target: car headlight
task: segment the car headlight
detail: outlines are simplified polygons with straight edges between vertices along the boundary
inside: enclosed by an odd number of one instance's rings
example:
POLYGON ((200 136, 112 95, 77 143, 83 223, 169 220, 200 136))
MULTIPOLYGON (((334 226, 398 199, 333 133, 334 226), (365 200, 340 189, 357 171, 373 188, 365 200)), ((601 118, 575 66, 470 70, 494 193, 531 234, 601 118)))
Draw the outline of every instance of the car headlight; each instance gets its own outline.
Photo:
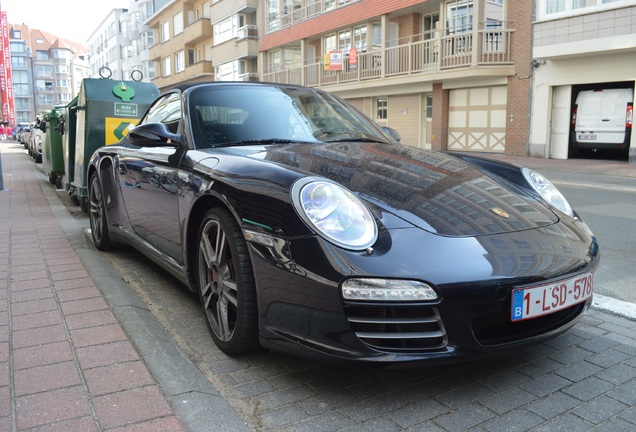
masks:
POLYGON ((368 208, 352 193, 343 187, 326 179, 314 177, 298 180, 292 187, 292 202, 301 218, 320 235, 327 240, 346 249, 361 250, 370 246, 377 240, 377 226, 368 208))
POLYGON ((573 217, 573 210, 567 200, 557 188, 544 176, 528 168, 522 168, 522 172, 527 181, 542 197, 546 201, 557 209, 571 217, 573 217))

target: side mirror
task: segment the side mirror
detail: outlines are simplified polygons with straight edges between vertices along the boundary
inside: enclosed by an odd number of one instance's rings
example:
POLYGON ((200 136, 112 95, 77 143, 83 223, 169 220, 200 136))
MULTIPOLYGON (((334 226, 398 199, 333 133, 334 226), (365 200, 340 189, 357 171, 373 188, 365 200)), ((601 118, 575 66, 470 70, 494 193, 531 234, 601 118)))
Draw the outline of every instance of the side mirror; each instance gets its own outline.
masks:
POLYGON ((394 129, 389 127, 383 127, 382 129, 386 132, 394 139, 399 142, 401 141, 401 137, 399 133, 394 129))
POLYGON ((130 143, 136 146, 142 147, 147 146, 151 147, 168 146, 177 146, 181 141, 181 135, 171 133, 164 123, 147 123, 136 127, 128 133, 127 138, 130 143))

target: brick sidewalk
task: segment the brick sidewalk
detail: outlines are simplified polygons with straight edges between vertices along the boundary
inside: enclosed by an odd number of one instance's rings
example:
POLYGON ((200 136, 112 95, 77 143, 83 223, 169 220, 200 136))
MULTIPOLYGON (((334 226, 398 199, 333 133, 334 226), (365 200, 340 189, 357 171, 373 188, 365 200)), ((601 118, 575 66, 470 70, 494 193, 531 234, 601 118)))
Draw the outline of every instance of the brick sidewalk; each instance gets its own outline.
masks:
POLYGON ((0 250, 0 378, 0 430, 92 431, 119 430, 178 431, 183 429, 175 414, 131 342, 114 316, 60 227, 35 175, 38 168, 24 154, 23 147, 16 143, 1 143, 0 148, 1 165, 4 176, 4 190, 0 192, 0 244, 7 245, 0 250))

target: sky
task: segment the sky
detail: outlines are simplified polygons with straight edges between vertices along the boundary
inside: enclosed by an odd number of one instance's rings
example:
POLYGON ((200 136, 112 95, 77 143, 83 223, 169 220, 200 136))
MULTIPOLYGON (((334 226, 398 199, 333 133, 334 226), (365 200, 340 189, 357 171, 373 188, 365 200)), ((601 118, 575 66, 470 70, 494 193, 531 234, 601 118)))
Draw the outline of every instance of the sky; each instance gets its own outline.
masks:
POLYGON ((131 0, 0 0, 0 10, 7 12, 8 24, 25 24, 29 26, 78 43, 86 44, 89 36, 93 33, 113 8, 128 8, 131 0))

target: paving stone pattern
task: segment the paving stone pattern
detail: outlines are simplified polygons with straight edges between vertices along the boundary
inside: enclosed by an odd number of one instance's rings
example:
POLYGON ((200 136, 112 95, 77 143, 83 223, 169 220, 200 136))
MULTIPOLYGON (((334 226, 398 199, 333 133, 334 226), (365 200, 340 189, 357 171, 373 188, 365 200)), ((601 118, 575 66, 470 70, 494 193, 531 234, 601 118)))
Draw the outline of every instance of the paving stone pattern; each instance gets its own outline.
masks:
POLYGON ((507 431, 636 431, 636 322, 599 311, 593 310, 569 332, 551 341, 502 358, 461 365, 392 371, 365 367, 345 367, 315 362, 265 351, 238 358, 229 357, 217 349, 211 339, 197 298, 162 270, 131 250, 123 250, 107 256, 133 289, 141 296, 181 348, 197 365, 254 431, 507 431))
POLYGON ((183 429, 169 404, 126 335, 53 216, 50 205, 42 191, 42 184, 32 173, 33 168, 24 155, 22 159, 3 157, 3 172, 11 173, 10 181, 4 181, 5 190, 0 191, 0 262, 0 431, 106 431, 179 431, 183 429))

